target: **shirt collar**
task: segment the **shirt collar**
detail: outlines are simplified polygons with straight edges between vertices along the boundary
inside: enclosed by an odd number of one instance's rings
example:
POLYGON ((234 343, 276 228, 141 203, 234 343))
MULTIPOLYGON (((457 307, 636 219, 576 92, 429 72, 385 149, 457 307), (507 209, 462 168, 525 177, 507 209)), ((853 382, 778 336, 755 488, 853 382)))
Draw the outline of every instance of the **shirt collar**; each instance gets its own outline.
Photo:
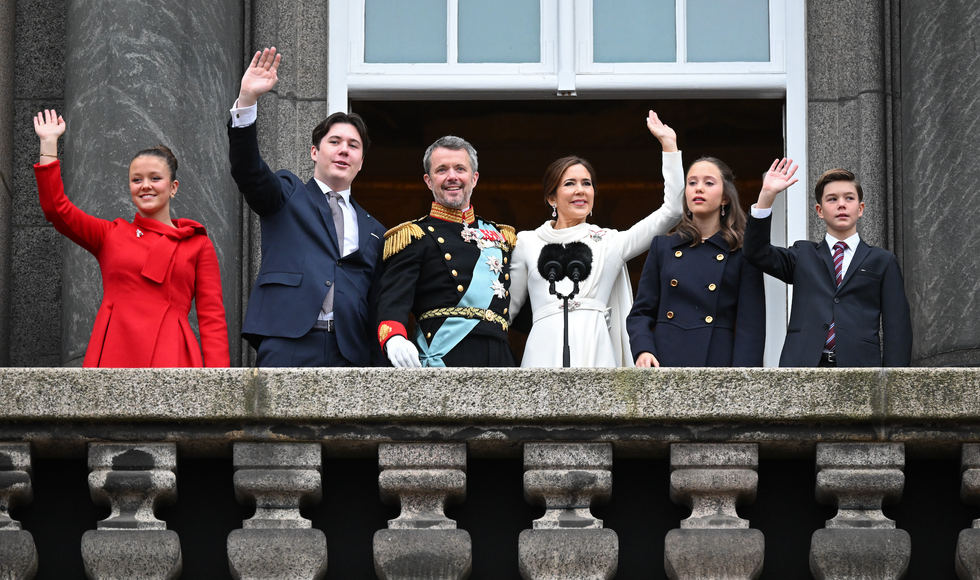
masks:
POLYGON ((860 241, 860 237, 857 232, 844 240, 840 240, 827 233, 825 237, 826 242, 831 250, 832 252, 834 246, 837 242, 842 241, 847 245, 848 250, 855 251, 860 241))
MULTIPOLYGON (((350 199, 351 189, 349 188, 342 191, 335 191, 339 196, 343 198, 346 204, 350 205, 350 199)), ((322 193, 326 194, 330 191, 333 191, 326 184, 315 178, 314 180, 322 192, 322 193)))
POLYGON ((459 210, 446 207, 434 201, 431 203, 430 216, 444 221, 472 225, 475 221, 475 216, 472 205, 464 210, 459 210))

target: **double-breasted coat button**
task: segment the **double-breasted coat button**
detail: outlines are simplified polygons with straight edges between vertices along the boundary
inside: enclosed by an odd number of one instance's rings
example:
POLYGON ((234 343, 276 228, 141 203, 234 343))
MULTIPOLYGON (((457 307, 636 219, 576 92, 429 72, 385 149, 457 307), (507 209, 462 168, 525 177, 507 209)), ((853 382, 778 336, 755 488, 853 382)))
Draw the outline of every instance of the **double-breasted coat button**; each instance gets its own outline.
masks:
POLYGON ((823 323, 823 327, 825 330, 829 330, 830 326, 830 325, 825 323, 824 325, 823 323))
POLYGON ((450 253, 446 253, 445 256, 444 256, 447 261, 450 260, 451 260, 452 257, 450 253))
POLYGON ((713 322, 713 318, 712 316, 708 316, 705 318, 705 322, 710 324, 711 323, 713 322))
POLYGON ((672 319, 674 317, 674 313, 672 311, 668 311, 666 315, 668 319, 672 319))
POLYGON ((508 309, 506 308, 504 308, 502 314, 506 314, 508 313, 508 309))
POLYGON ((678 282, 676 279, 672 279, 670 282, 670 284, 673 288, 674 287, 678 286, 678 282))
POLYGON ((507 264, 508 262, 508 258, 506 257, 505 256, 503 260, 504 264, 507 264))
POLYGON ((462 285, 458 285, 457 289, 459 292, 463 292, 464 290, 464 286, 462 285))
POLYGON ((834 303, 836 304, 840 302, 839 298, 834 297, 836 298, 834 298, 834 303))
POLYGON ((330 281, 326 281, 325 284, 328 288, 329 287, 332 285, 332 282, 330 281))
POLYGON ((677 252, 676 250, 675 254, 674 254, 676 258, 680 258, 683 254, 683 252, 679 250, 677 252))
POLYGON ((509 274, 505 274, 504 278, 506 279, 504 280, 509 280, 509 274))
POLYGON ((717 260, 720 261, 724 260, 724 255, 722 254, 718 254, 716 257, 717 260))
POLYGON ((427 339, 431 339, 432 335, 431 333, 427 333, 426 337, 427 339))
POLYGON ((710 292, 711 291, 715 291, 717 287, 716 286, 715 284, 709 284, 708 288, 710 292))
POLYGON ((438 237, 437 239, 440 244, 445 242, 444 238, 442 237, 438 237))
POLYGON ((456 269, 452 270, 452 274, 454 277, 459 275, 458 274, 458 273, 456 269))
POLYGON ((428 226, 428 231, 433 232, 434 232, 434 228, 432 226, 428 226))

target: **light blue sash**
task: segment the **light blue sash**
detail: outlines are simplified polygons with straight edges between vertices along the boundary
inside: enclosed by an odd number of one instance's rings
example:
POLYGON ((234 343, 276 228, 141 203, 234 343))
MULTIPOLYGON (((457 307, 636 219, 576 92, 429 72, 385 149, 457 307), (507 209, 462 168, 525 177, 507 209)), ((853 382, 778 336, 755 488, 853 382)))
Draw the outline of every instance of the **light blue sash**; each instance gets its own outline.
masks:
MULTIPOLYGON (((457 317, 447 317, 433 337, 431 343, 427 343, 420 325, 416 325, 415 339, 420 351, 420 361, 423 367, 445 367, 442 358, 456 346, 481 321, 477 319, 469 319, 457 317)), ((474 267, 470 284, 457 306, 462 307, 471 307, 485 309, 489 307, 494 297, 492 285, 499 277, 490 270, 486 259, 493 257, 502 262, 502 252, 499 247, 484 248, 474 267)), ((478 226, 481 230, 498 231, 493 227, 479 219, 478 226)))

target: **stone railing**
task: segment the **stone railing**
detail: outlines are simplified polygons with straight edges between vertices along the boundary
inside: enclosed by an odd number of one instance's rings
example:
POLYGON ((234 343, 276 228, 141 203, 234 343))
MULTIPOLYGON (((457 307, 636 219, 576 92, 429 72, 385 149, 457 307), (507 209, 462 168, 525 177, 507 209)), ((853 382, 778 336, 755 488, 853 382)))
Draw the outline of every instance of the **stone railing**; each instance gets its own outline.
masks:
MULTIPOLYGON (((527 579, 609 579, 617 574, 620 540, 591 510, 611 497, 615 457, 670 457, 669 498, 692 512, 664 537, 664 568, 671 579, 746 579, 760 577, 766 538, 735 510, 757 499, 760 456, 810 458, 815 468, 815 501, 836 507, 836 515, 811 535, 809 565, 815 579, 903 578, 913 547, 908 533, 882 513, 882 506, 902 499, 906 454, 961 456, 963 502, 980 504, 980 370, 858 370, 723 369, 629 370, 307 370, 287 369, 160 370, 0 369, 0 578, 33 578, 39 563, 31 532, 10 516, 10 509, 32 501, 32 457, 87 457, 92 501, 111 508, 110 516, 82 535, 80 549, 90 578, 177 578, 183 567, 179 536, 157 517, 157 508, 175 501, 180 456, 211 457, 232 462, 235 498, 256 511, 227 537, 227 559, 234 578, 323 578, 329 561, 326 537, 299 511, 322 500, 323 455, 377 457, 379 499, 402 510, 373 539, 374 568, 378 579, 468 578, 473 570, 473 539, 444 509, 467 498, 467 457, 523 457, 525 501, 545 509, 515 540, 521 576, 527 579)), ((960 578, 980 578, 980 522, 960 533, 954 565, 960 578)))

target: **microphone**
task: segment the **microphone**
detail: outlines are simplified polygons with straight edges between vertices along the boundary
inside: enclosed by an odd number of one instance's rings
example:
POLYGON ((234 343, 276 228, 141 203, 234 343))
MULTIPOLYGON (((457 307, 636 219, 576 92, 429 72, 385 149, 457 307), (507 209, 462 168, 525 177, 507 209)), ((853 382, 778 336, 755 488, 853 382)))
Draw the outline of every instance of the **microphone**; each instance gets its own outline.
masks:
POLYGON ((565 265, 566 275, 574 282, 580 282, 588 278, 591 273, 592 261, 593 256, 591 248, 586 244, 582 242, 572 242, 565 245, 565 256, 566 260, 565 265))
POLYGON ((537 266, 539 274, 545 279, 552 283, 565 277, 565 269, 563 265, 565 261, 565 252, 563 247, 559 244, 545 244, 540 253, 537 266))

